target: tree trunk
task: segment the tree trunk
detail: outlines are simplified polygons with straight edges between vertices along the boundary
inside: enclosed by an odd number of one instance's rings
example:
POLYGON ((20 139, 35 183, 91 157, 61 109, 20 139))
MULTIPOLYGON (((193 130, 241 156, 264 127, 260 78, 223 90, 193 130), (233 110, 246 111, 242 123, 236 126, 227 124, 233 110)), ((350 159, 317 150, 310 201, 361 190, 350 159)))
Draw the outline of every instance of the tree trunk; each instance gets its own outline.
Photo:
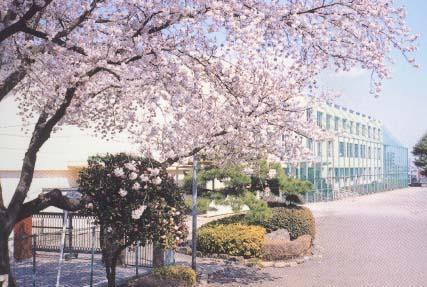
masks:
POLYGON ((153 267, 159 267, 164 266, 164 260, 165 252, 161 245, 159 244, 154 243, 153 250, 153 267))
MULTIPOLYGON (((2 228, 0 228, 0 277, 4 281, 6 278, 6 274, 8 278, 8 286, 7 284, 3 284, 4 286, 11 287, 15 287, 16 285, 15 281, 11 273, 9 257, 9 250, 8 241, 11 231, 5 230, 2 228)), ((0 224, 3 224, 4 220, 0 220, 0 224)))
POLYGON ((114 256, 112 251, 110 250, 105 250, 107 251, 103 252, 104 256, 106 271, 106 275, 108 282, 108 287, 115 287, 116 285, 116 270, 117 260, 117 256, 114 256))

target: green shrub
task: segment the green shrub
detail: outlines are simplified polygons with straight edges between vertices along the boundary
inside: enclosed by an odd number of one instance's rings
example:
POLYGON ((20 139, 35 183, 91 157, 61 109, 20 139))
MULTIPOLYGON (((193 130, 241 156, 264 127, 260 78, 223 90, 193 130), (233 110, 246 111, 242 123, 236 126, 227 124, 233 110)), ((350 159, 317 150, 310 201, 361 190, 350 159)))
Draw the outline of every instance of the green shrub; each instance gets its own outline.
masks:
POLYGON ((304 235, 293 241, 277 240, 273 239, 273 240, 269 239, 265 240, 262 247, 262 259, 270 261, 279 260, 284 260, 288 259, 302 256, 310 254, 311 250, 312 243, 312 239, 310 235, 304 235))
POLYGON ((244 214, 235 214, 237 215, 233 215, 216 220, 210 222, 202 226, 205 227, 211 227, 219 225, 226 225, 239 223, 244 224, 246 224, 245 216, 247 216, 244 214))
POLYGON ((240 224, 230 224, 226 225, 205 226, 199 229, 198 236, 198 250, 207 254, 211 254, 215 253, 220 254, 226 254, 234 256, 255 257, 260 256, 265 234, 265 228, 258 226, 251 226, 240 224))
POLYGON ((182 286, 191 287, 196 285, 196 275, 195 271, 188 267, 175 265, 171 266, 164 266, 153 269, 153 276, 160 280, 171 280, 176 281, 177 285, 182 286))
MULTIPOLYGON (((209 207, 211 200, 208 198, 203 197, 199 197, 197 200, 197 208, 198 214, 205 214, 207 211, 214 210, 216 209, 209 207)), ((191 213, 192 207, 192 199, 186 199, 185 202, 187 213, 191 213)))
POLYGON ((289 231, 292 241, 302 235, 309 234, 314 240, 315 234, 315 221, 311 211, 308 208, 299 206, 287 206, 285 207, 280 207, 272 208, 272 214, 270 218, 258 220, 255 218, 251 218, 249 215, 241 214, 231 216, 207 223, 205 226, 211 226, 233 224, 239 223, 244 224, 261 226, 265 228, 268 233, 280 229, 286 229, 289 231))
POLYGON ((246 192, 243 196, 243 202, 249 207, 250 211, 246 214, 245 219, 248 223, 257 222, 258 222, 270 219, 272 216, 272 210, 268 207, 267 203, 263 200, 258 199, 254 194, 250 192, 246 192))
POLYGON ((312 213, 309 208, 298 206, 291 206, 287 207, 283 207, 273 208, 273 214, 271 218, 267 220, 257 223, 264 227, 269 233, 278 229, 288 229, 292 241, 302 235, 309 234, 313 239, 315 236, 315 221, 312 213))

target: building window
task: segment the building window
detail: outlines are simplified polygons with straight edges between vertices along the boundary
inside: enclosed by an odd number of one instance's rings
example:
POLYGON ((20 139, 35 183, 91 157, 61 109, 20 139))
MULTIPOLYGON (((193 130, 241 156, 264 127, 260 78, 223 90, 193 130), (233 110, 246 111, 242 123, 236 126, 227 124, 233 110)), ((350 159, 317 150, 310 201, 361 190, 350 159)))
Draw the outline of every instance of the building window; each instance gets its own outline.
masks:
POLYGON ((317 145, 317 156, 321 157, 322 155, 322 142, 318 142, 317 145))
POLYGON ((371 128, 372 127, 368 126, 368 138, 371 138, 371 128))
POLYGON ((366 137, 366 126, 364 125, 362 125, 362 136, 366 137))
POLYGON ((359 156, 359 144, 355 144, 354 147, 354 157, 358 158, 359 156))
POLYGON ((330 130, 331 128, 331 120, 332 116, 328 114, 326 116, 326 129, 330 130))
POLYGON ((332 157, 333 155, 332 156, 333 151, 332 153, 333 149, 333 143, 332 141, 328 141, 327 150, 328 157, 332 157))
POLYGON ((358 123, 356 123, 356 135, 359 136, 360 134, 360 124, 358 123))
POLYGON ((350 121, 349 124, 349 133, 352 134, 353 134, 353 125, 354 125, 353 121, 350 121))
POLYGON ((312 150, 313 146, 313 140, 311 138, 307 138, 307 148, 311 150, 312 150))
POLYGON ((339 130, 339 119, 340 118, 336 117, 334 119, 334 130, 337 131, 339 130))
POLYGON ((370 160, 372 155, 371 152, 371 147, 368 147, 368 157, 370 160))
POLYGON ((381 148, 378 148, 377 151, 377 159, 380 160, 381 160, 381 148))
POLYGON ((345 143, 343 142, 339 142, 339 156, 341 157, 345 157, 345 143))
POLYGON ((360 154, 361 158, 366 158, 366 145, 360 145, 360 154))
POLYGON ((378 137, 376 138, 381 139, 381 129, 378 129, 378 137))
POLYGON ((347 157, 353 157, 353 144, 351 143, 347 143, 347 157))
POLYGON ((376 139, 377 137, 377 130, 374 126, 373 131, 373 138, 376 139))
POLYGON ((323 113, 318 111, 317 114, 317 123, 318 127, 323 128, 323 123, 322 121, 323 117, 323 113))
POLYGON ((311 121, 312 117, 312 109, 310 108, 308 108, 306 112, 307 121, 311 121))
POLYGON ((342 119, 342 129, 345 133, 347 130, 347 120, 346 119, 342 119))

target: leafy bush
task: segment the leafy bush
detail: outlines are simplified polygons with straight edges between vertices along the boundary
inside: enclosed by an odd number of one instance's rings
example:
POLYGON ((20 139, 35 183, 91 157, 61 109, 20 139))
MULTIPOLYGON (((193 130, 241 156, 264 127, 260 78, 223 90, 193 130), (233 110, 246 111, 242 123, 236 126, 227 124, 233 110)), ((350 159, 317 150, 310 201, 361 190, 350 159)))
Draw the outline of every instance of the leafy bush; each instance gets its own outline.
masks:
POLYGON ((118 255, 128 247, 137 243, 144 245, 148 242, 154 242, 164 248, 167 247, 174 248, 185 240, 187 236, 187 231, 184 214, 185 208, 183 196, 173 180, 159 162, 152 159, 129 155, 122 153, 114 155, 110 154, 102 156, 93 156, 88 159, 88 166, 80 170, 78 181, 81 197, 81 204, 85 207, 80 210, 81 214, 94 216, 96 221, 100 226, 100 244, 103 255, 109 286, 115 282, 115 271, 118 255))
POLYGON ((265 240, 262 247, 262 259, 270 261, 275 260, 284 260, 310 254, 312 245, 311 243, 312 239, 310 235, 304 235, 293 241, 277 240, 265 240))
POLYGON ((253 220, 265 220, 271 217, 272 212, 265 201, 257 198, 252 192, 246 191, 240 196, 230 196, 223 200, 219 200, 215 203, 229 205, 232 207, 233 212, 240 212, 245 204, 249 209, 246 218, 253 220))
POLYGON ((270 218, 258 220, 254 219, 247 215, 243 214, 235 215, 210 222, 204 226, 211 226, 233 224, 237 223, 261 226, 265 228, 268 233, 280 229, 288 229, 292 241, 302 235, 309 234, 314 240, 315 234, 315 221, 311 211, 307 208, 293 205, 293 206, 280 207, 272 208, 272 214, 270 218))
POLYGON ((254 194, 250 192, 246 192, 243 196, 243 202, 248 206, 250 210, 249 211, 246 215, 245 217, 246 221, 250 223, 253 222, 257 222, 267 220, 271 218, 272 216, 272 211, 264 200, 257 199, 255 195, 254 194))
POLYGON ((271 232, 280 229, 288 229, 292 241, 302 235, 309 234, 313 239, 315 236, 315 221, 311 211, 307 208, 299 206, 290 206, 288 207, 283 207, 273 208, 273 214, 271 218, 267 220, 257 223, 266 228, 267 232, 271 232))
POLYGON ((199 229, 198 235, 198 250, 207 254, 211 254, 215 253, 220 254, 226 254, 234 256, 255 257, 260 256, 265 234, 265 230, 263 227, 255 226, 251 226, 240 224, 231 224, 227 225, 206 226, 199 229))
POLYGON ((153 269, 153 276, 160 280, 174 280, 177 285, 182 286, 191 287, 196 285, 196 275, 195 271, 188 267, 174 265, 172 266, 164 266, 157 268, 153 269))
MULTIPOLYGON (((207 211, 214 210, 214 208, 209 207, 211 200, 208 198, 203 197, 199 197, 197 200, 197 208, 198 214, 205 214, 207 211)), ((187 199, 185 200, 186 212, 188 214, 190 214, 192 210, 192 199, 187 199)))
POLYGON ((205 227, 211 227, 219 225, 225 225, 234 224, 238 223, 245 224, 247 223, 245 217, 246 219, 246 215, 244 214, 238 214, 234 215, 226 217, 216 220, 210 222, 202 226, 205 227))
MULTIPOLYGON (((220 188, 224 193, 231 194, 240 194, 245 191, 250 185, 251 181, 250 177, 243 172, 243 167, 238 165, 226 168, 222 168, 211 166, 205 166, 201 168, 197 174, 197 180, 198 192, 201 192, 204 196, 216 189, 213 185, 213 190, 206 187, 208 183, 214 181, 215 179, 221 181, 225 185, 225 189, 220 188)), ((184 178, 183 188, 187 194, 191 194, 192 186, 192 173, 187 173, 184 178)))

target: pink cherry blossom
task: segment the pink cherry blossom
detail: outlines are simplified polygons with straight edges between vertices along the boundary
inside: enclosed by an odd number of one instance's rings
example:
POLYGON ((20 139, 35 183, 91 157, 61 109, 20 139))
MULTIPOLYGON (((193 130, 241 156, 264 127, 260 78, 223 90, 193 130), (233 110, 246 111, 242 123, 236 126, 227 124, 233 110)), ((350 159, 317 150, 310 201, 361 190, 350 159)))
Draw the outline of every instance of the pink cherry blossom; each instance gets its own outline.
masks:
MULTIPOLYGON (((112 137, 125 130, 145 154, 172 163, 200 152, 223 163, 252 160, 262 153, 284 161, 295 161, 311 155, 305 147, 304 138, 309 137, 321 139, 327 135, 304 117, 306 110, 315 103, 330 99, 318 89, 318 78, 324 70, 347 71, 357 66, 371 73, 371 93, 380 94, 382 81, 390 77, 391 52, 396 49, 412 65, 416 65, 411 56, 416 48, 417 35, 412 34, 405 22, 405 11, 390 0, 336 0, 278 1, 250 0, 211 1, 201 0, 177 1, 100 0, 44 1, 47 7, 39 8, 38 2, 5 0, 0 3, 0 52, 2 64, 0 71, 0 87, 6 87, 11 75, 21 72, 22 76, 9 93, 18 101, 22 118, 28 122, 37 114, 44 112, 50 117, 63 106, 67 111, 59 123, 76 125, 102 137, 112 137), (29 7, 38 9, 31 19, 21 22, 29 7), (16 33, 8 33, 11 27, 17 27, 16 33)), ((114 172, 120 178, 123 172, 114 172)), ((157 176, 153 169, 150 175, 157 176)))

